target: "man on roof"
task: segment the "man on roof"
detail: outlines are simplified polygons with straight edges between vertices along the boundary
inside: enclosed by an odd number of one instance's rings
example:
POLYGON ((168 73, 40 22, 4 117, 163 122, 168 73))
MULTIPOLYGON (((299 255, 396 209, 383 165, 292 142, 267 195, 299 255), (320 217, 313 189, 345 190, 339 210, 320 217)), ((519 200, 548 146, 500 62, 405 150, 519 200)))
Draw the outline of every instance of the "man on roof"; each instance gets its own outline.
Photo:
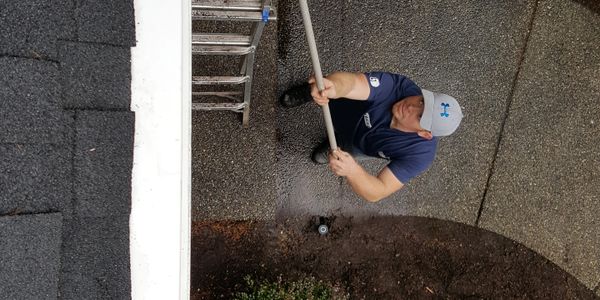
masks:
POLYGON ((427 170, 434 160, 439 137, 452 134, 458 127, 463 116, 459 103, 451 96, 422 89, 404 75, 385 72, 352 73, 348 72, 335 72, 324 78, 325 90, 318 92, 314 78, 310 78, 307 84, 294 87, 285 92, 280 99, 281 106, 288 108, 298 106, 312 100, 320 105, 329 105, 336 137, 339 147, 336 151, 330 152, 327 139, 314 149, 311 159, 318 164, 327 164, 336 175, 345 177, 354 192, 367 201, 376 202, 398 191, 411 179, 427 170), (369 173, 355 161, 365 157, 377 157, 390 161, 376 176, 369 173))

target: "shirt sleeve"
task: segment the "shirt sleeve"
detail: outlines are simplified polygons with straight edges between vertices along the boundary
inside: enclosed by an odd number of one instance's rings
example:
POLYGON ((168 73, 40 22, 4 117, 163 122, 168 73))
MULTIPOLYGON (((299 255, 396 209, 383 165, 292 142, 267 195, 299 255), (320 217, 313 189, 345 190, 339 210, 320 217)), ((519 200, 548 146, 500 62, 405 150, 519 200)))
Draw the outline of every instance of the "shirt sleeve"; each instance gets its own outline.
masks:
POLYGON ((370 92, 367 101, 375 102, 376 101, 384 101, 395 94, 394 90, 398 85, 398 76, 402 75, 393 74, 385 72, 369 72, 364 74, 367 78, 369 85, 370 92))
POLYGON ((370 90, 369 96, 366 101, 379 103, 382 102, 395 101, 410 96, 421 95, 421 89, 411 80, 403 75, 385 72, 368 72, 364 74, 367 78, 370 90))
POLYGON ((432 164, 433 160, 419 160, 413 159, 411 160, 392 160, 387 166, 391 171, 394 175, 401 183, 406 184, 413 178, 421 174, 427 170, 432 164))

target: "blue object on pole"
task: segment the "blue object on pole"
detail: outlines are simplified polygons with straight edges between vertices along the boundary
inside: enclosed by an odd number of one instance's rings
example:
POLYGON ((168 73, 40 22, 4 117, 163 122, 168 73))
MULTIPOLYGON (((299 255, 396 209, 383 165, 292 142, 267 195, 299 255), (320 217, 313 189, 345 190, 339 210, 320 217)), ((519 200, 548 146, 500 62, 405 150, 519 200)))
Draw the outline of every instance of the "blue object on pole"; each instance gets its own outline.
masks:
POLYGON ((264 8, 262 12, 262 21, 265 23, 267 23, 269 18, 270 10, 269 8, 264 8))

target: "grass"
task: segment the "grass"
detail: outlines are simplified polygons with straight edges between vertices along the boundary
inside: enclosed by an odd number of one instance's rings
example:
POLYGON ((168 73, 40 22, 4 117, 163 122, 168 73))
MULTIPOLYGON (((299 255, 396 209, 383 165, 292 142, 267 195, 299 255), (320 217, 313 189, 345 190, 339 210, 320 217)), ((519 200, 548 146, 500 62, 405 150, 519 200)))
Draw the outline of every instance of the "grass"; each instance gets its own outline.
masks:
POLYGON ((251 276, 246 276, 245 279, 246 286, 245 291, 236 293, 234 299, 239 300, 326 300, 333 299, 333 292, 331 286, 312 277, 308 277, 300 280, 289 282, 284 282, 280 277, 276 282, 262 281, 258 281, 251 278, 251 276))

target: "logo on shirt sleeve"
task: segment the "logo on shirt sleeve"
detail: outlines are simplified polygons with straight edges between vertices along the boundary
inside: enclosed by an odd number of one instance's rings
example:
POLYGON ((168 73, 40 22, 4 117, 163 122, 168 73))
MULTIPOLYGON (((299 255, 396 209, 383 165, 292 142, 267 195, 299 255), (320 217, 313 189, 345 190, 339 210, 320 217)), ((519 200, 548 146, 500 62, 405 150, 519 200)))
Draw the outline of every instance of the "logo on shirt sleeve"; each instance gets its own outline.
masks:
POLYGON ((375 77, 371 76, 369 79, 371 86, 376 87, 378 87, 380 84, 379 79, 375 77))

